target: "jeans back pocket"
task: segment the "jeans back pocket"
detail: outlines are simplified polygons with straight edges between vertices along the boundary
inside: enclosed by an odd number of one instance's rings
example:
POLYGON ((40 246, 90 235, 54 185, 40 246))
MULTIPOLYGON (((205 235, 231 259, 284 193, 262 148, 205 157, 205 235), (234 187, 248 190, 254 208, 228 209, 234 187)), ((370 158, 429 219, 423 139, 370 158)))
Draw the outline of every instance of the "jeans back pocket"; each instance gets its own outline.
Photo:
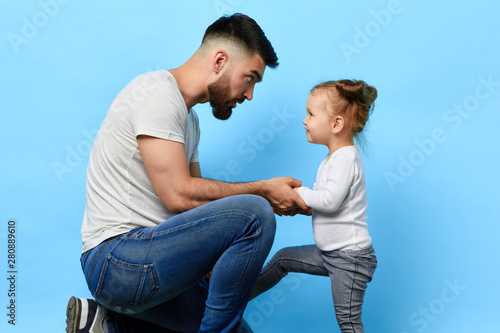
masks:
POLYGON ((126 262, 116 258, 112 255, 108 254, 102 269, 94 297, 108 305, 117 306, 139 306, 149 299, 159 287, 158 281, 155 269, 152 264, 135 264, 126 262))

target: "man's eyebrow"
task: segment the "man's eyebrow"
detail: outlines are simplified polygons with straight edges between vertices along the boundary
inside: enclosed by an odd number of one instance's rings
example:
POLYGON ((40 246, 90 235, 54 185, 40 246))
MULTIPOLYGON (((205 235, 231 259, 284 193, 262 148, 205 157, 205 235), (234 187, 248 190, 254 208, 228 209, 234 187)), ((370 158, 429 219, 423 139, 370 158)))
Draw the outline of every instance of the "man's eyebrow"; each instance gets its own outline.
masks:
POLYGON ((262 75, 256 70, 252 70, 252 72, 257 78, 258 82, 261 82, 262 80, 262 75))

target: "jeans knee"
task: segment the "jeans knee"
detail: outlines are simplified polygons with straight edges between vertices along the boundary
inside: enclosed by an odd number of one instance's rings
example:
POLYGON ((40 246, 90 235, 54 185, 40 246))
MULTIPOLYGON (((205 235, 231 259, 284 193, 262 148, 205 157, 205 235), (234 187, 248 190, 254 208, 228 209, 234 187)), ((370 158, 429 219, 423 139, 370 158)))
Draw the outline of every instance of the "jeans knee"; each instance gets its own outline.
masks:
POLYGON ((274 212, 271 206, 267 200, 260 196, 254 195, 239 195, 238 198, 240 207, 243 208, 252 214, 259 223, 264 231, 267 233, 274 233, 276 229, 276 221, 274 212))
POLYGON ((282 278, 286 276, 288 274, 289 270, 287 267, 286 263, 287 257, 285 249, 281 249, 275 253, 269 262, 268 265, 272 267, 279 272, 280 277, 282 278))
POLYGON ((272 261, 276 262, 280 262, 289 258, 289 254, 288 256, 289 251, 288 248, 282 248, 275 253, 272 259, 272 261))
POLYGON ((287 261, 292 260, 297 261, 297 260, 301 261, 309 257, 305 257, 303 252, 297 251, 302 247, 296 246, 292 246, 290 247, 286 247, 281 249, 277 251, 273 257, 273 260, 280 261, 287 261))

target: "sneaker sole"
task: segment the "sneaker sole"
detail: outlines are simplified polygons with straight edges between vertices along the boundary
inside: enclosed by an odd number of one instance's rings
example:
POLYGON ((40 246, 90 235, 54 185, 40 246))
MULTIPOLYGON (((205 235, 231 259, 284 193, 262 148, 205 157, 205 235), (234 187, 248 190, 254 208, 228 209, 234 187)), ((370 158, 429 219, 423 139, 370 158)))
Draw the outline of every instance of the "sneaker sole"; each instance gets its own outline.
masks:
POLYGON ((78 314, 81 311, 78 299, 75 296, 71 297, 68 303, 66 313, 67 318, 66 321, 67 325, 66 330, 67 333, 77 333, 77 328, 79 324, 80 319, 78 314))

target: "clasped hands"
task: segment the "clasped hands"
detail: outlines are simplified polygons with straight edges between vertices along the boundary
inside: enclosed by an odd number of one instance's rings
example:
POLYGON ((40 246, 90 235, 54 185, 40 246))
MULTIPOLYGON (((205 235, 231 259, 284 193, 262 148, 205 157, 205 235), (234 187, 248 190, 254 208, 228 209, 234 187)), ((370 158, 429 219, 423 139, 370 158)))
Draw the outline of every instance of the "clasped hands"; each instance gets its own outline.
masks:
POLYGON ((308 215, 312 215, 312 209, 307 206, 298 193, 298 189, 301 185, 301 181, 290 177, 277 177, 265 181, 265 196, 270 203, 275 213, 280 216, 293 216, 297 214, 308 215))

